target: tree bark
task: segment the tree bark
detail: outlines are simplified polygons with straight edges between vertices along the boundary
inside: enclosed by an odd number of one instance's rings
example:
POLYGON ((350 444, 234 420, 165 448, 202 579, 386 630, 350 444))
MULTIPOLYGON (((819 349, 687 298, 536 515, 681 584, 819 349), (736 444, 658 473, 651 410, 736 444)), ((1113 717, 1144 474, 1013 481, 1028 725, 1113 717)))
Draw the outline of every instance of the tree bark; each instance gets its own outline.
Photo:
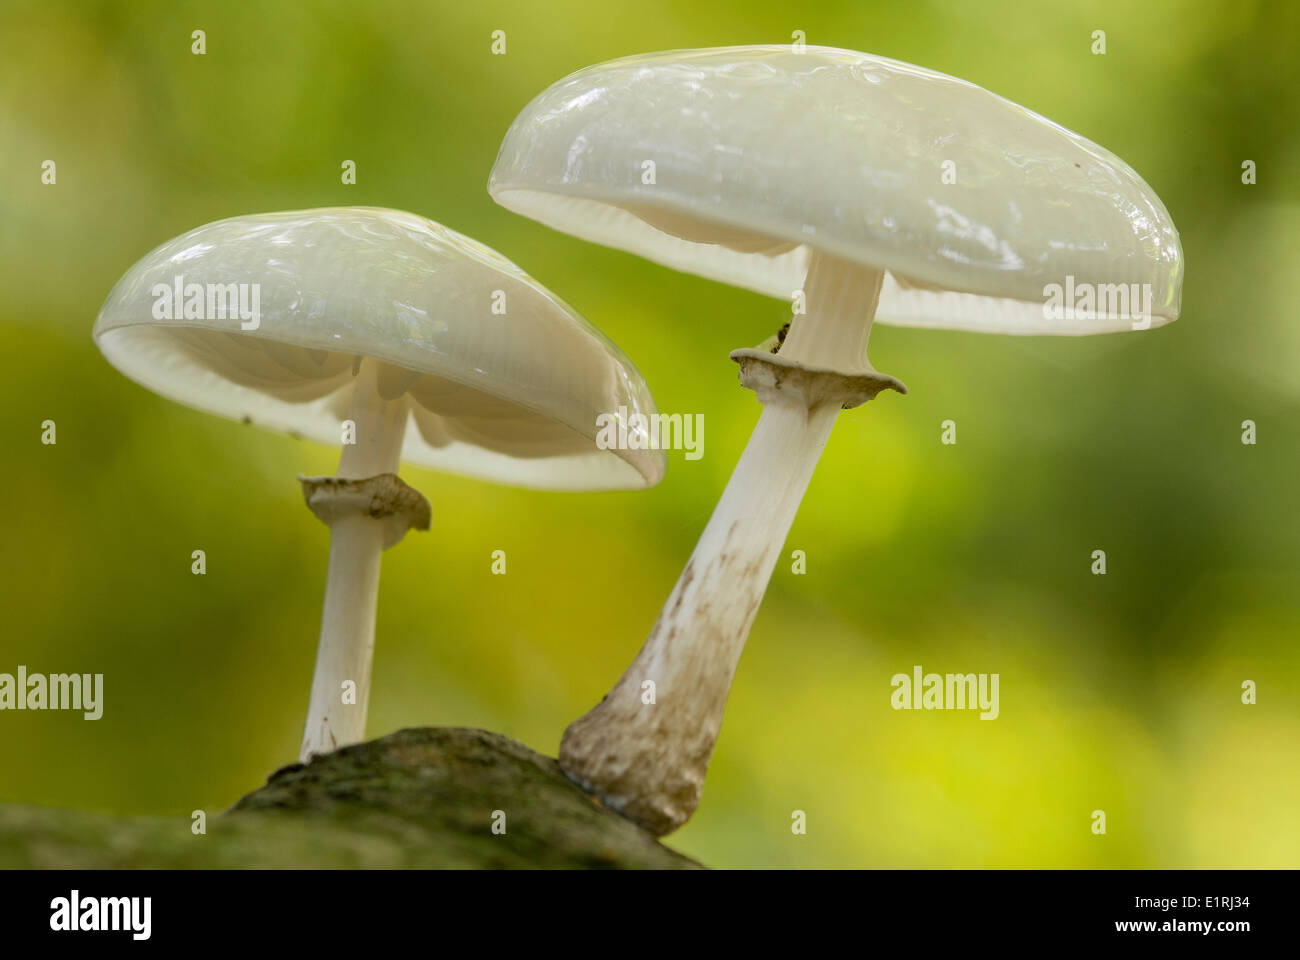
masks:
POLYGON ((0 805, 0 868, 553 868, 691 869, 701 865, 661 845, 651 834, 603 805, 564 776, 555 761, 501 735, 475 729, 429 728, 405 730, 281 769, 226 813, 208 818, 206 835, 192 834, 190 817, 144 820, 70 811, 0 805))

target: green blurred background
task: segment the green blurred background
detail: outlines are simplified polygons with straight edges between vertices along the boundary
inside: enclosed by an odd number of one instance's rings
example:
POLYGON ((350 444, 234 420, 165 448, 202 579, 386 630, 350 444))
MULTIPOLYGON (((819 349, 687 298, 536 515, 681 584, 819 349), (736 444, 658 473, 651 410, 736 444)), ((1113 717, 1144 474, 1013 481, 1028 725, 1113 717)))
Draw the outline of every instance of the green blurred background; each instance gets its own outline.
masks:
POLYGON ((552 232, 493 205, 484 188, 500 140, 515 113, 546 85, 587 64, 655 49, 806 40, 886 55, 972 80, 1089 137, 1125 158, 1159 193, 1180 229, 1187 264, 1181 321, 1158 331, 1083 339, 1030 339, 877 328, 871 359, 910 386, 842 416, 807 496, 747 645, 698 815, 668 843, 715 866, 1300 866, 1299 328, 1292 291, 1300 248, 1299 6, 1245 2, 983 3, 726 3, 62 2, 5 0, 0 9, 0 437, 6 507, 0 535, 0 672, 104 672, 107 704, 98 723, 70 713, 0 713, 0 801, 159 816, 224 808, 297 753, 315 652, 329 534, 304 508, 295 475, 332 473, 338 452, 201 414, 155 397, 108 367, 89 338, 94 315, 118 276, 153 246, 207 221, 266 210, 381 204, 426 215, 497 248, 592 319, 639 364, 662 411, 705 414, 705 458, 670 453, 667 479, 651 492, 588 495, 532 493, 408 468, 404 475, 433 501, 434 529, 385 554, 369 735, 417 725, 482 725, 554 755, 563 726, 597 701, 636 653, 702 528, 760 411, 726 356, 775 332, 789 307, 552 232), (889 677, 920 663, 928 670, 1000 673, 1001 714, 891 711, 889 677), (190 552, 207 550, 208 575, 192 576, 190 552), (492 30, 507 31, 507 55, 489 55, 492 30), (957 421, 958 445, 940 445, 942 420, 957 421), (1090 574, 1092 550, 1107 550, 1108 575, 1090 574), (58 422, 57 446, 39 443, 44 419, 58 422), (788 555, 806 550, 808 575, 792 575, 788 555), (508 575, 489 574, 495 549, 508 552, 508 575), (57 161, 57 186, 39 183, 43 160, 57 161), (191 55, 191 30, 206 30, 207 55, 191 55), (342 160, 357 161, 357 185, 340 184, 342 160), (1258 445, 1240 443, 1242 420, 1258 423, 1258 445), (1091 834, 1092 810, 1107 811, 1107 836, 1091 834), (808 835, 791 835, 794 809, 807 811, 808 835), (1258 185, 1240 183, 1244 159, 1258 163, 1258 185), (1258 683, 1258 705, 1240 704, 1245 679, 1258 683), (1096 29, 1107 31, 1106 56, 1089 52, 1096 29))

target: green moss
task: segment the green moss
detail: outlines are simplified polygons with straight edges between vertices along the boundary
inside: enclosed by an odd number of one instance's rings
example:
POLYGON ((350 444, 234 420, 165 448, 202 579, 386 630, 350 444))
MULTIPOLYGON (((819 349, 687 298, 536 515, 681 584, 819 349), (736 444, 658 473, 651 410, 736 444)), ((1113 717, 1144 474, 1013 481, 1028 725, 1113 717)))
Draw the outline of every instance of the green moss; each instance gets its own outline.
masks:
POLYGON ((0 806, 0 868, 696 868, 700 865, 671 851, 635 824, 606 808, 566 778, 554 762, 505 737, 482 730, 439 728, 406 730, 280 770, 226 814, 210 819, 206 835, 192 835, 190 820, 130 820, 72 811, 0 806), (493 834, 494 810, 503 812, 505 832, 493 834))

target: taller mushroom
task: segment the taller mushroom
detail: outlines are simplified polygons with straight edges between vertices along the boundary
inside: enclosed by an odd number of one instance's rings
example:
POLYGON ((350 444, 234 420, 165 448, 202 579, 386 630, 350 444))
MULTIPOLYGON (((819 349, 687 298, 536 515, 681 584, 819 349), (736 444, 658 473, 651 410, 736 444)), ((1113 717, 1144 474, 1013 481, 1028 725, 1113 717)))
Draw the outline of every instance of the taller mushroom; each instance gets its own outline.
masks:
POLYGON ((1087 334, 1156 326, 1178 318, 1182 267, 1178 234, 1160 200, 1132 169, 1106 150, 1026 109, 964 81, 897 61, 840 49, 755 46, 667 52, 626 58, 583 70, 547 88, 520 113, 505 136, 488 188, 499 204, 553 227, 682 270, 796 302, 796 315, 779 349, 737 349, 741 380, 764 406, 757 426, 694 552, 641 651, 607 698, 565 731, 559 760, 570 776, 658 834, 680 827, 698 803, 732 678, 778 554, 838 412, 903 384, 871 368, 866 349, 872 322, 992 333, 1087 334), (655 703, 642 702, 645 681, 655 683, 655 703))
POLYGON ((397 210, 355 207, 262 214, 209 223, 161 245, 133 266, 112 290, 95 323, 94 338, 110 364, 158 394, 197 408, 343 448, 336 477, 301 478, 307 505, 332 531, 321 633, 300 759, 363 739, 367 711, 381 551, 400 541, 408 528, 429 529, 431 510, 425 498, 396 475, 400 461, 525 487, 580 491, 652 486, 664 473, 661 451, 602 449, 596 442, 598 416, 622 408, 647 418, 655 413, 649 390, 629 359, 577 313, 495 251, 430 220, 397 210))

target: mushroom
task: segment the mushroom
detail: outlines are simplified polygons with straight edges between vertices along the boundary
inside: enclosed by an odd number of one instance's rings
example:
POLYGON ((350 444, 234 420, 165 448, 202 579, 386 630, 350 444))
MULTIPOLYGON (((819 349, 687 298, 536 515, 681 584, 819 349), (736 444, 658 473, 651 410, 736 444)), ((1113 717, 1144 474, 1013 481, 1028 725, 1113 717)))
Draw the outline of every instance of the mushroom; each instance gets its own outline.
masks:
POLYGON ((652 417, 653 400, 636 368, 613 344, 569 307, 495 251, 432 221, 401 211, 356 207, 259 214, 201 226, 156 248, 131 268, 111 292, 96 321, 93 337, 110 364, 159 395, 207 411, 333 445, 343 444, 337 477, 299 477, 308 508, 330 528, 331 542, 319 647, 301 753, 302 760, 363 738, 367 708, 381 551, 400 541, 408 528, 429 529, 431 510, 426 498, 397 477, 398 461, 538 489, 598 490, 646 487, 658 482, 665 467, 661 450, 600 449, 595 442, 598 415, 621 408, 652 417), (356 697, 342 695, 350 680, 356 697))
POLYGON ((657 834, 685 823, 697 806, 737 663, 789 528, 838 413, 903 384, 871 367, 866 350, 872 322, 992 333, 1085 334, 1161 325, 1178 316, 1182 268, 1177 230, 1155 193, 1115 155, 1052 122, 967 82, 900 62, 836 48, 752 46, 652 53, 590 67, 552 85, 521 111, 505 136, 488 188, 497 203, 557 229, 695 274, 796 302, 789 333, 777 347, 735 350, 740 379, 764 405, 757 426, 689 561, 636 659, 604 700, 564 731, 559 760, 569 776, 657 834), (1090 285, 1116 295, 1090 314, 1066 303, 1058 315, 1044 306, 1057 286, 1078 291, 1090 285), (1133 285, 1150 294, 1150 310, 1126 309, 1118 299, 1133 285))

